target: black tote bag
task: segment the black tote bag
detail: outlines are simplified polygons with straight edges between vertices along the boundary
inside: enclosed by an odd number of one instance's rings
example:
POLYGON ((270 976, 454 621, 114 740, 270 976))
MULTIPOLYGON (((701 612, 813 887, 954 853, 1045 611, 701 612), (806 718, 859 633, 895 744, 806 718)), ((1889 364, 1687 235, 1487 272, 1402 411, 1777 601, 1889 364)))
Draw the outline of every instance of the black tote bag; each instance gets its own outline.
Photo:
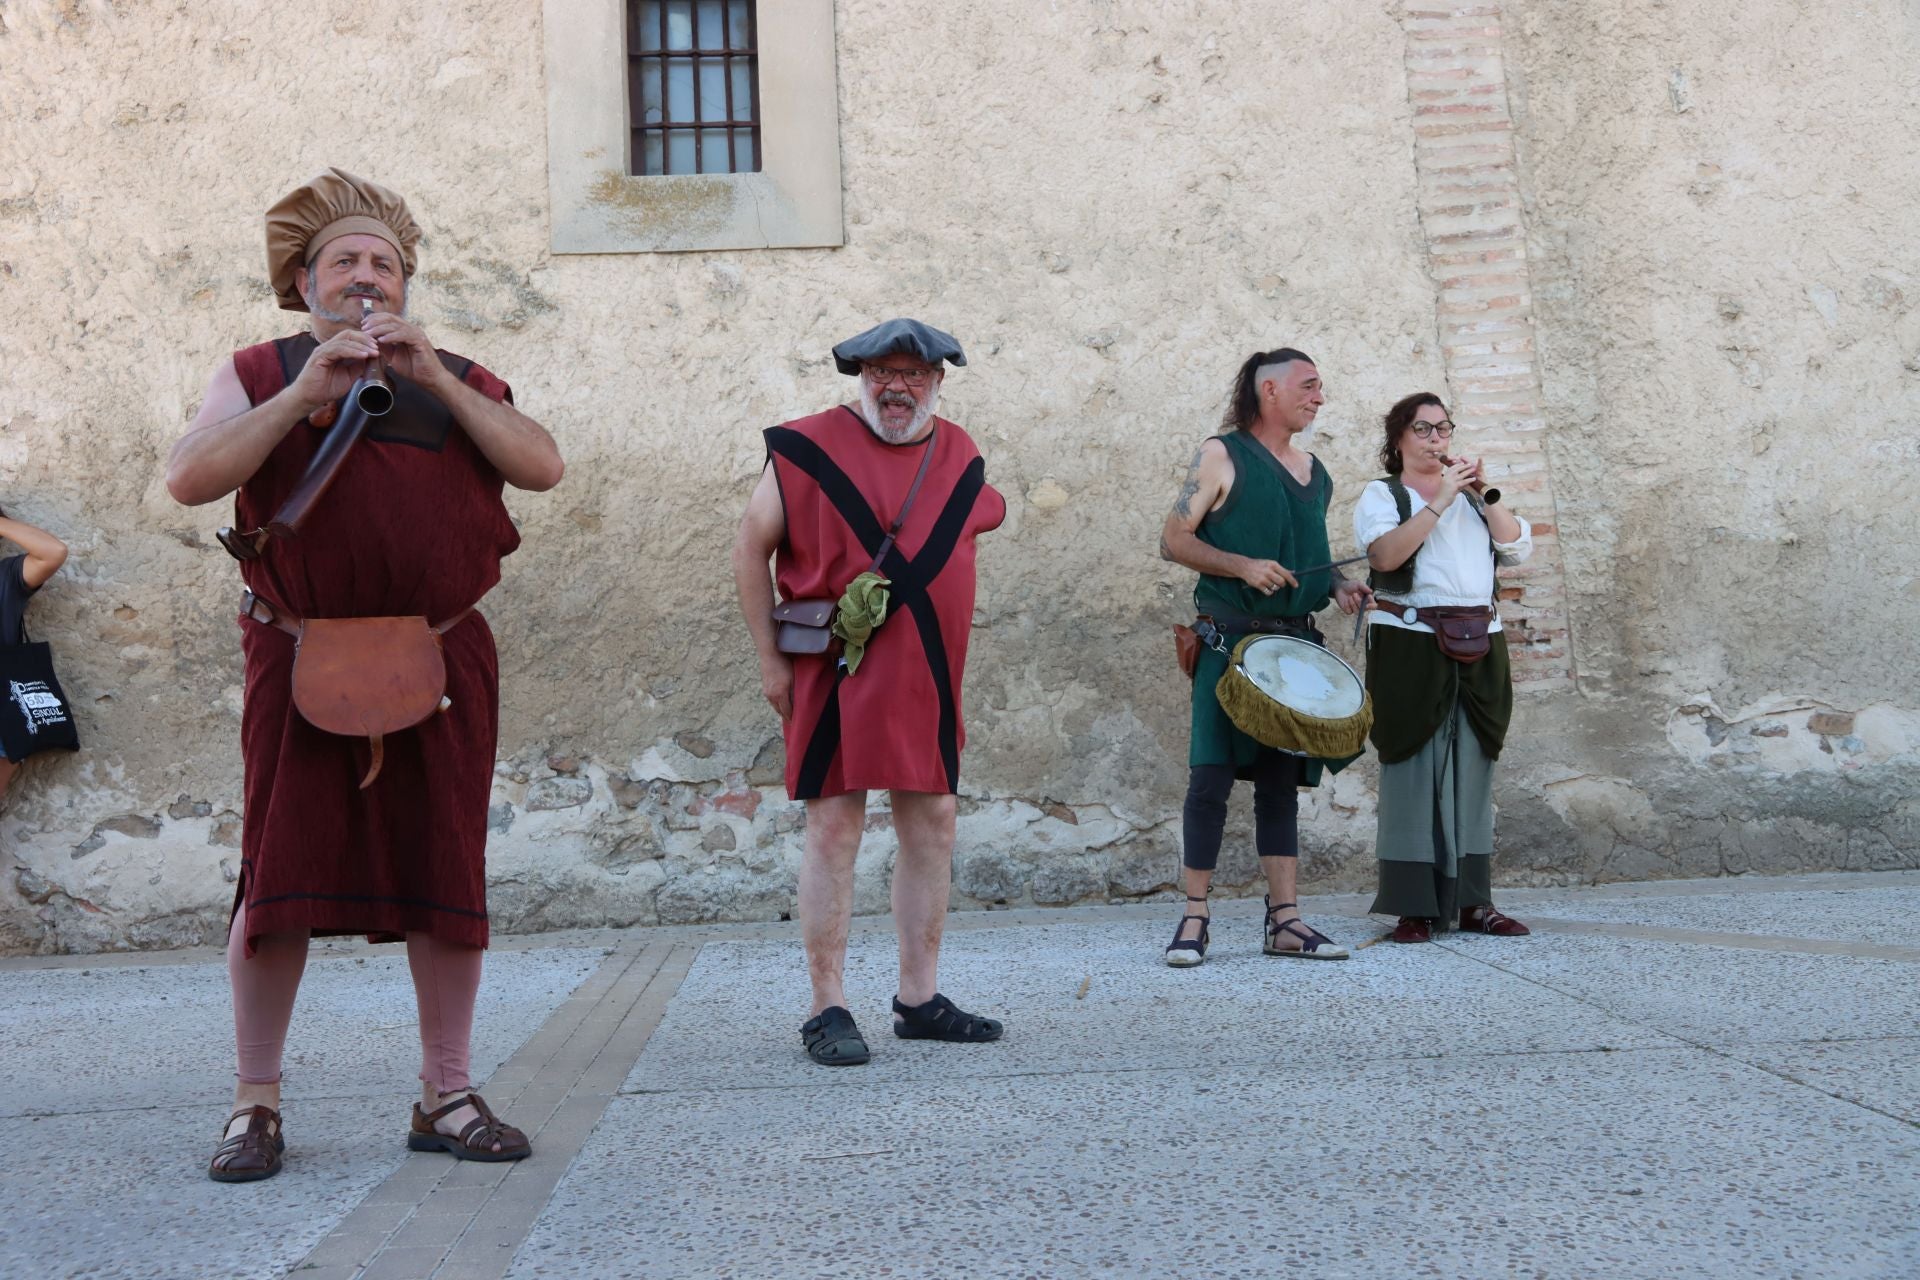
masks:
POLYGON ((0 646, 0 745, 8 759, 18 762, 38 752, 54 749, 78 750, 79 740, 71 705, 61 688, 54 671, 49 643, 28 641, 22 628, 23 643, 0 646))

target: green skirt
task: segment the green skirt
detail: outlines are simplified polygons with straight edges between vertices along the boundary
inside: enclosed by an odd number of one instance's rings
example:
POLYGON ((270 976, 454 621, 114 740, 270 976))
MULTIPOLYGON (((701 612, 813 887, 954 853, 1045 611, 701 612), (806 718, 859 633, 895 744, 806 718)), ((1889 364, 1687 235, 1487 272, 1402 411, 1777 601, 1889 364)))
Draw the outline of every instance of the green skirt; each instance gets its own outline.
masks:
POLYGON ((1448 928, 1461 908, 1491 904, 1490 863, 1493 846, 1492 759, 1484 749, 1464 705, 1456 705, 1453 714, 1412 757, 1380 768, 1375 850, 1379 861, 1379 890, 1370 912, 1435 919, 1448 928))

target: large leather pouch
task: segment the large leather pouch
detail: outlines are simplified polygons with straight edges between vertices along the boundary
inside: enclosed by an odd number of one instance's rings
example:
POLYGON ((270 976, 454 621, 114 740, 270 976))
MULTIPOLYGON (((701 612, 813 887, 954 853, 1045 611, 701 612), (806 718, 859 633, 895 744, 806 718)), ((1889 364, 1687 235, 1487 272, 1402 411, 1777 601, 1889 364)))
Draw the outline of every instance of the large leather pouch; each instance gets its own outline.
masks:
POLYGON ((1181 624, 1174 624, 1173 628, 1177 662, 1183 674, 1191 680, 1194 677, 1201 645, 1197 632, 1191 627, 1181 624))
POLYGON ((837 600, 787 600, 775 606, 771 615, 776 628, 776 647, 780 652, 798 655, 816 655, 828 652, 836 640, 829 629, 838 604, 837 600))
POLYGON ((319 729, 336 734, 368 737, 372 750, 371 766, 360 785, 367 788, 379 773, 383 759, 383 736, 418 725, 440 708, 445 693, 446 674, 441 635, 421 616, 305 620, 297 640, 292 681, 293 702, 302 717, 319 729))
POLYGON ((1490 650, 1489 628, 1492 618, 1492 610, 1461 610, 1437 608, 1417 610, 1418 619, 1432 627, 1437 645, 1445 656, 1464 664, 1474 663, 1486 657, 1490 650))

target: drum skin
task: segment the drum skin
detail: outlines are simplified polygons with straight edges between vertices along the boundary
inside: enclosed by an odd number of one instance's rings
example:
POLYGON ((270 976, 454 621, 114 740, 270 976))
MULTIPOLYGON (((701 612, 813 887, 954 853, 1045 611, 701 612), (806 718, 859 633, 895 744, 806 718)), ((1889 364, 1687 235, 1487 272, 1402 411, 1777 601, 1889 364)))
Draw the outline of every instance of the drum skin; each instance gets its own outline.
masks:
POLYGON ((1306 640, 1288 636, 1256 635, 1242 639, 1215 690, 1222 707, 1237 728, 1265 745, 1287 753, 1326 759, 1349 758, 1360 753, 1373 720, 1371 700, 1359 675, 1337 655, 1306 640))

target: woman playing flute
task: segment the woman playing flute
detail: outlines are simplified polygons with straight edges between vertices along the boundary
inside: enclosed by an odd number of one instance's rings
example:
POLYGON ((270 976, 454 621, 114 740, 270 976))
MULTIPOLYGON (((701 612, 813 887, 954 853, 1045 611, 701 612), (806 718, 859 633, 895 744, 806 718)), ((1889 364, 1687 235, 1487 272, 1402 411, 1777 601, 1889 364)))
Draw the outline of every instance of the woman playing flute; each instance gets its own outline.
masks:
POLYGON ((1494 602, 1496 563, 1518 563, 1532 552, 1531 527, 1486 489, 1482 463, 1447 456, 1455 429, 1442 400, 1429 392, 1399 400, 1386 414, 1380 459, 1387 475, 1364 489, 1354 514, 1357 544, 1367 550, 1376 598, 1369 618, 1366 678, 1376 714, 1370 738, 1381 760, 1376 845, 1380 880, 1372 912, 1399 917, 1391 941, 1424 942, 1447 927, 1501 936, 1525 936, 1529 929, 1492 907, 1490 862, 1493 848, 1492 773, 1509 725, 1513 701, 1506 642, 1494 602))

